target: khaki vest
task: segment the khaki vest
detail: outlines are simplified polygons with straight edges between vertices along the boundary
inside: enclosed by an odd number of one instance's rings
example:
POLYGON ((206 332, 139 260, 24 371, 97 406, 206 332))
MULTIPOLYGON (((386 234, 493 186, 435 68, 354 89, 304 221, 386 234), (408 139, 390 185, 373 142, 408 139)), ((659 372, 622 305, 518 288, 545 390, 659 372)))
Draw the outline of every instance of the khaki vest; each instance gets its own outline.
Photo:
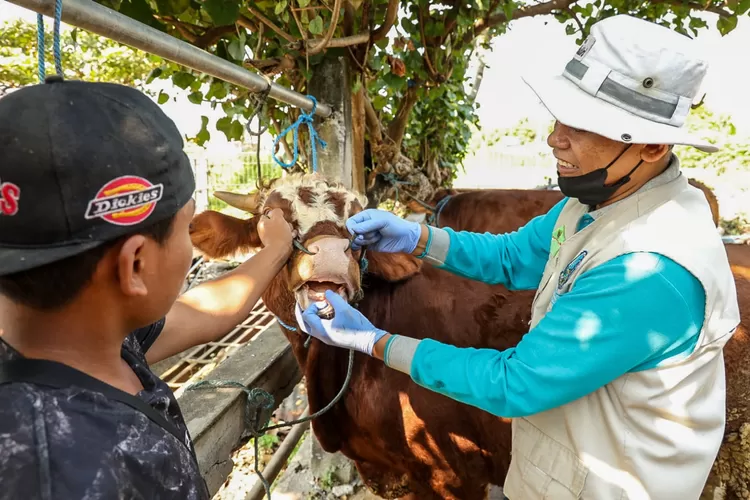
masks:
MULTIPOLYGON (((528 417, 513 419, 512 461, 503 491, 510 500, 569 499, 612 500, 628 499, 685 500, 698 499, 723 438, 725 420, 725 379, 722 349, 740 322, 735 286, 725 250, 711 218, 710 210, 702 191, 690 186, 674 161, 670 168, 672 180, 645 187, 610 208, 583 230, 575 232, 579 220, 588 209, 573 198, 565 204, 556 225, 552 249, 532 307, 532 329, 552 307, 555 297, 570 291, 578 275, 622 254, 647 251, 659 253, 682 265, 701 281, 706 293, 705 319, 696 348, 687 358, 647 370, 625 374, 596 391, 563 406, 528 417)), ((592 332, 576 332, 584 338, 592 332)))

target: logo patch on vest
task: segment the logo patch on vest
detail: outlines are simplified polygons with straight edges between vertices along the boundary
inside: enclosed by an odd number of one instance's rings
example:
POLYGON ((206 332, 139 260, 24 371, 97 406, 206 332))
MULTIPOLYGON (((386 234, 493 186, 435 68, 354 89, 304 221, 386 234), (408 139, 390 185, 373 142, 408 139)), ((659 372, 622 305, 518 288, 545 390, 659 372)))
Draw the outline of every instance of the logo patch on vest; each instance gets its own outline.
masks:
POLYGON ((560 226, 553 231, 552 236, 550 252, 551 256, 555 257, 559 251, 561 246, 566 240, 565 231, 565 226, 560 226))
POLYGON ((106 184, 99 190, 94 199, 90 200, 85 216, 86 220, 99 217, 113 224, 126 226, 140 223, 149 217, 154 210, 163 193, 163 184, 154 185, 146 179, 136 176, 123 176, 112 180, 106 184))
POLYGON ((590 50, 596 41, 595 37, 589 35, 584 41, 577 51, 576 54, 577 58, 583 58, 590 50))
POLYGON ((583 250, 572 260, 560 274, 557 287, 559 291, 569 280, 574 271, 579 267, 588 252, 585 250, 583 250))

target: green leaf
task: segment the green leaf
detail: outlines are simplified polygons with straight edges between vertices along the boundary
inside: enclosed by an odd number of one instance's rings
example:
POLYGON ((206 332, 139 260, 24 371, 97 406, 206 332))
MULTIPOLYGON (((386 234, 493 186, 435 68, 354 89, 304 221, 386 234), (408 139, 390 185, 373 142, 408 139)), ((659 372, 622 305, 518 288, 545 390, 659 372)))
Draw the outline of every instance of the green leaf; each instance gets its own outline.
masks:
POLYGON ((740 0, 738 3, 735 13, 739 16, 744 15, 750 8, 750 0, 740 0))
POLYGON ((729 17, 720 17, 717 21, 717 28, 722 35, 726 35, 727 34, 736 28, 738 21, 737 15, 733 15, 729 17))
POLYGON ((323 33, 323 19, 318 15, 310 21, 308 28, 311 34, 318 35, 323 33))
POLYGON ((300 19, 301 23, 303 26, 307 26, 309 24, 309 20, 308 11, 304 10, 300 12, 300 19))
POLYGON ((513 1, 514 0, 506 0, 503 6, 503 11, 508 21, 512 20, 513 14, 515 10, 515 5, 513 1))
POLYGON ((245 45, 241 40, 235 39, 228 46, 227 50, 230 56, 235 60, 239 61, 243 61, 245 56, 245 45))
POLYGON ((206 95, 206 98, 211 99, 222 99, 226 97, 228 93, 227 88, 222 81, 214 81, 211 85, 206 95))
POLYGON ((359 91, 362 87, 362 83, 360 79, 358 77, 352 86, 351 92, 354 94, 358 93, 359 91))
POLYGON ((374 97, 372 102, 375 109, 382 109, 387 103, 388 99, 384 96, 378 94, 374 97))
POLYGON ((304 8, 308 6, 310 2, 310 0, 297 0, 297 3, 300 8, 304 8))
POLYGON ((202 124, 200 130, 196 136, 196 140, 197 144, 201 146, 210 140, 210 133, 207 128, 208 121, 208 117, 204 116, 201 116, 201 120, 202 124))
POLYGON ((203 101, 203 95, 202 93, 198 91, 194 91, 188 95, 188 99, 191 103, 196 104, 201 104, 203 101))
POLYGON ((228 116, 225 116, 218 119, 215 125, 216 129, 222 132, 229 138, 229 131, 231 127, 232 122, 232 118, 228 116))
POLYGON ((190 8, 190 0, 155 0, 157 7, 158 12, 163 15, 171 15, 178 16, 180 15, 190 8))
POLYGON ((162 105, 166 103, 169 99, 170 96, 167 94, 162 90, 159 94, 158 97, 158 104, 162 105))
POLYGON ((277 2, 275 7, 274 12, 276 15, 280 15, 287 7, 288 3, 287 4, 287 0, 281 0, 277 2))
POLYGON ((172 76, 172 80, 173 84, 182 89, 186 89, 196 80, 195 76, 191 74, 186 72, 181 71, 176 73, 172 76))
POLYGON ((145 0, 124 0, 116 9, 122 14, 161 31, 165 31, 164 25, 155 18, 151 8, 145 0))
POLYGON ((230 25, 235 23, 239 16, 239 3, 234 0, 205 0, 202 5, 203 8, 217 26, 230 25))
POLYGON ((163 73, 163 69, 159 67, 157 67, 150 73, 146 80, 146 83, 151 83, 155 79, 159 77, 163 73))
POLYGON ((236 120, 232 122, 230 130, 231 138, 235 140, 241 140, 245 129, 240 122, 236 120))

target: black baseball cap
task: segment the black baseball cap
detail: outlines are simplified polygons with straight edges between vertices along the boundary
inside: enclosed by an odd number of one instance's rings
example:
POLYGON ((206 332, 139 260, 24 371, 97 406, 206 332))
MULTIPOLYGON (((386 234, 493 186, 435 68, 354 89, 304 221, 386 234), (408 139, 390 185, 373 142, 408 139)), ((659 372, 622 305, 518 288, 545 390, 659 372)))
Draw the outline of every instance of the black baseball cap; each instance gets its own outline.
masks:
POLYGON ((66 81, 55 75, 40 84, 25 87, 0 98, 0 276, 21 272, 73 256, 173 216, 191 199, 195 188, 195 180, 189 159, 183 150, 183 139, 173 121, 149 97, 137 90, 120 84, 66 81))

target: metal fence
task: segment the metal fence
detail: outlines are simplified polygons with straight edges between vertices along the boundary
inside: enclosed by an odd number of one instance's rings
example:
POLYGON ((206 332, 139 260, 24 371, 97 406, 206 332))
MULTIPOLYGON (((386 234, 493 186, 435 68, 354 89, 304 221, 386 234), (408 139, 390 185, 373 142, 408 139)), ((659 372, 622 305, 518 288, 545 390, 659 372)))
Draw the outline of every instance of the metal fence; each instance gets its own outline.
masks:
MULTIPOLYGON (((210 154, 195 152, 188 153, 193 164, 196 182, 195 198, 198 212, 206 209, 221 210, 227 207, 225 203, 211 196, 214 191, 220 190, 244 193, 254 191, 258 180, 258 170, 255 152, 241 151, 234 151, 226 154, 210 154)), ((261 152, 261 179, 267 179, 281 176, 282 170, 273 160, 270 154, 261 152)))

